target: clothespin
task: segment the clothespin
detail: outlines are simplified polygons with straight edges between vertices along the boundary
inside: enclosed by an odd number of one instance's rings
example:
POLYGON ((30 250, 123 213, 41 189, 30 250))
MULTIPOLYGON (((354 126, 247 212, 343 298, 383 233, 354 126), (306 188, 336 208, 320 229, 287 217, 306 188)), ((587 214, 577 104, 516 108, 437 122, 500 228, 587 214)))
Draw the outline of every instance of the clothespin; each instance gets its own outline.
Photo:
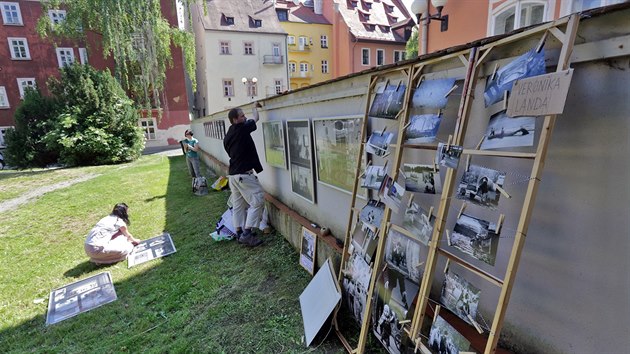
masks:
POLYGON ((411 193, 410 192, 410 196, 409 200, 407 204, 407 208, 410 208, 412 205, 414 199, 414 195, 411 193))
POLYGON ((496 63, 492 74, 491 76, 491 80, 494 80, 496 76, 497 70, 498 72, 499 65, 500 64, 496 63))
POLYGON ((448 96, 458 88, 458 85, 454 85, 444 96, 444 98, 448 98, 448 96))
POLYGON ((384 166, 383 165, 383 170, 386 171, 387 163, 388 165, 389 160, 386 160, 384 166))
POLYGON ((411 320, 407 319, 408 320, 403 320, 399 321, 399 324, 406 324, 411 322, 411 320))
POLYGON ((458 213, 457 219, 458 218, 459 219, 463 213, 466 208, 467 203, 462 203, 462 205, 458 213))
POLYGON ((497 184, 495 182, 494 186, 499 192, 507 198, 511 198, 511 195, 507 193, 504 189, 497 184))
POLYGON ((505 216, 504 214, 500 214, 499 218, 496 225, 495 233, 498 234, 500 233, 500 230, 502 226, 502 224, 504 220, 505 216))
POLYGON ((430 218, 433 213, 434 209, 434 208, 432 205, 429 210, 428 215, 428 216, 430 222, 430 218))
POLYGON ((402 83, 402 80, 400 80, 396 88, 396 91, 398 91, 402 83))
POLYGON ((423 74, 420 79, 419 79, 417 83, 416 88, 418 88, 424 80, 425 78, 425 77, 423 74))
POLYGON ((367 162, 369 163, 367 163, 365 168, 360 176, 361 177, 363 177, 365 174, 367 170, 370 166, 372 162, 371 160, 369 161, 367 162))
POLYGON ((436 173, 438 172, 438 169, 436 164, 435 163, 434 161, 433 166, 433 172, 436 173))
POLYGON ((442 115, 442 109, 438 109, 437 115, 438 117, 442 115))
POLYGON ((385 89, 387 89, 389 83, 389 79, 387 79, 385 85, 385 89))
POLYGON ((449 134, 446 146, 446 150, 449 150, 450 148, 450 147, 453 137, 454 136, 450 135, 449 134))
POLYGON ((420 268, 423 264, 424 266, 424 262, 421 262, 419 263, 414 266, 416 268, 420 268))
POLYGON ((502 109, 505 110, 507 109, 508 100, 508 96, 509 92, 507 89, 505 92, 504 90, 503 100, 503 104, 502 109))
POLYGON ((472 317, 468 312, 467 317, 473 325, 478 332, 479 334, 483 334, 483 331, 478 324, 472 317))
POLYGON ((411 123, 411 120, 409 121, 404 125, 402 129, 404 130, 402 131, 406 130, 407 126, 408 128, 411 123))
POLYGON ((452 246, 451 240, 450 238, 450 234, 448 230, 445 230, 446 235, 447 239, 447 242, 448 246, 452 246))
POLYGON ((436 310, 435 308, 433 321, 433 325, 438 317, 441 307, 440 305, 436 305, 436 310))
POLYGON ((540 52, 543 48, 545 44, 547 36, 548 36, 549 31, 545 31, 543 35, 536 48, 536 53, 540 53, 540 52))
POLYGON ((380 132, 380 136, 384 136, 383 135, 385 132, 387 128, 388 127, 384 127, 382 131, 380 132))
POLYGON ((478 144, 476 145, 475 150, 480 150, 482 144, 486 137, 485 138, 485 134, 480 140, 478 144))
POLYGON ((402 178, 407 178, 407 177, 402 168, 399 168, 399 170, 400 174, 404 177, 402 178))
POLYGON ((450 265, 450 260, 451 259, 447 258, 445 266, 443 273, 445 274, 448 273, 450 265))

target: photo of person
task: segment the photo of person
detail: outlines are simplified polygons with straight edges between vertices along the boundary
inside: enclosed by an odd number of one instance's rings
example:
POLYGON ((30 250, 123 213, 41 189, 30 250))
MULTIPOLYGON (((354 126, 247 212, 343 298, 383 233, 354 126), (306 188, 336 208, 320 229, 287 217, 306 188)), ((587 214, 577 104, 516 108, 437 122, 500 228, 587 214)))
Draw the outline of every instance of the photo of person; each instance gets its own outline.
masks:
POLYGON ((443 144, 445 143, 439 143, 438 145, 435 164, 449 168, 456 169, 458 166, 461 155, 463 151, 463 147, 462 146, 443 144))
POLYGON ((470 165, 468 169, 462 176, 457 190, 456 198, 462 200, 491 209, 496 209, 498 206, 499 198, 501 194, 499 190, 504 185, 506 173, 475 165, 470 165))
POLYGON ((384 157, 389 155, 389 145, 393 138, 394 134, 389 132, 373 132, 368 141, 365 148, 366 152, 373 154, 380 157, 384 157))
POLYGON ((430 331, 428 343, 429 347, 434 353, 443 354, 456 354, 469 351, 471 347, 469 341, 458 332, 448 323, 442 317, 438 316, 433 323, 430 331))
POLYGON ((315 203, 314 181, 312 159, 312 148, 310 126, 310 120, 296 120, 294 121, 287 121, 287 127, 289 151, 289 162, 291 173, 291 184, 293 192, 310 202, 315 203))
POLYGON ((470 319, 467 317, 469 316, 476 321, 478 304, 481 291, 466 280, 455 273, 448 271, 445 275, 445 277, 440 297, 440 302, 446 307, 467 323, 472 324, 470 319))
POLYGON ((380 190, 382 184, 384 180, 387 173, 385 166, 375 166, 370 165, 366 169, 361 178, 361 187, 374 190, 380 190))
POLYGON ((455 78, 446 78, 444 79, 438 79, 422 80, 418 88, 416 88, 412 97, 412 107, 419 107, 440 109, 445 108, 448 100, 447 94, 453 87, 455 83, 455 78))
POLYGON ((385 247, 385 260, 389 266, 415 282, 419 283, 422 276, 424 262, 420 261, 420 243, 416 239, 409 237, 398 230, 394 224, 389 229, 385 247))
POLYGON ((283 121, 273 121, 271 122, 263 122, 262 126, 264 143, 264 147, 266 162, 271 166, 287 169, 286 154, 283 121))
POLYGON ((363 322, 363 318, 367 299, 367 293, 372 273, 372 271, 369 265, 360 254, 353 252, 350 257, 343 272, 343 277, 342 286, 344 293, 343 302, 351 315, 360 326, 363 322))
POLYGON ((384 211, 385 205, 384 203, 377 200, 371 199, 361 210, 359 214, 360 220, 376 229, 380 227, 384 211))
POLYGON ((488 264, 493 265, 495 264, 497 249, 498 248, 499 236, 496 232, 496 224, 480 219, 474 217, 463 213, 458 219, 451 235, 451 245, 456 248, 465 253, 488 264))
POLYGON ((482 144, 480 147, 483 150, 501 148, 533 146, 536 120, 535 117, 508 117, 505 110, 491 116, 482 144))
POLYGON ((304 227, 302 227, 301 250, 300 255, 300 259, 299 264, 303 267, 312 275, 314 274, 315 262, 315 257, 317 238, 316 234, 304 227))
POLYGON ((368 116, 371 118, 375 118, 396 119, 399 112, 402 109, 406 87, 402 82, 397 85, 392 85, 388 83, 382 88, 382 91, 378 90, 372 102, 368 116))
POLYGON ((439 171, 439 167, 435 165, 409 164, 403 164, 403 170, 405 177, 405 188, 407 191, 421 193, 434 194, 441 193, 441 181, 439 171))
POLYGON ((416 203, 412 202, 406 210, 404 215, 403 224, 407 234, 417 238, 422 243, 427 246, 432 236, 435 219, 435 216, 431 215, 416 203))
POLYGON ((392 177, 386 176, 385 180, 382 184, 379 193, 384 202, 393 212, 397 213, 401 207, 402 201, 406 192, 404 187, 393 181, 392 177))
POLYGON ((430 143, 435 141, 439 128, 442 119, 442 115, 432 114, 424 114, 420 115, 411 115, 409 125, 405 130, 405 144, 417 144, 430 143))

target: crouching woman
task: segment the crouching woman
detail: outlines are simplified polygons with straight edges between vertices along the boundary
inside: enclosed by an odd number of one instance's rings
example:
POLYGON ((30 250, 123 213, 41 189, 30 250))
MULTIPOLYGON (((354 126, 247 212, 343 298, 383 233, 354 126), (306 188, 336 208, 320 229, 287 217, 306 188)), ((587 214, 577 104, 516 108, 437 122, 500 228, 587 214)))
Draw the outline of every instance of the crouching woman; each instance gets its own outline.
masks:
POLYGON ((101 219, 89 233, 85 242, 84 247, 86 253, 92 262, 96 264, 112 264, 126 259, 128 255, 140 241, 132 236, 127 227, 130 223, 128 215, 128 206, 124 203, 120 203, 115 205, 111 214, 101 219))

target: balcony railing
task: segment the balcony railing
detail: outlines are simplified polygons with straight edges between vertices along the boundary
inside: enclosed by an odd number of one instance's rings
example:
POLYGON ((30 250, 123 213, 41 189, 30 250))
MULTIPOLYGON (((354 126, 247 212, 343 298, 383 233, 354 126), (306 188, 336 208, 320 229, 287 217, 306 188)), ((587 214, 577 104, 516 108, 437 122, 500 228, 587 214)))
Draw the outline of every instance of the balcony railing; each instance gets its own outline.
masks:
POLYGON ((313 75, 314 74, 310 71, 298 71, 294 72, 290 72, 290 77, 293 78, 311 78, 313 75))
POLYGON ((271 55, 264 55, 263 58, 263 64, 283 64, 284 62, 284 57, 280 55, 281 56, 271 55))
POLYGON ((311 50, 310 46, 298 45, 289 45, 288 48, 290 52, 310 52, 311 50))

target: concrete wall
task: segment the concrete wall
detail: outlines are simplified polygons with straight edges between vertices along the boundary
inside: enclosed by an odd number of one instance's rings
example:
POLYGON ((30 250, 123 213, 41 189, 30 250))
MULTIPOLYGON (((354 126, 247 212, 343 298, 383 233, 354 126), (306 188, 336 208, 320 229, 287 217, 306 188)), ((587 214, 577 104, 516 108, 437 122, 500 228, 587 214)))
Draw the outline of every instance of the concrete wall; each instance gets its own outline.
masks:
MULTIPOLYGON (((630 38, 630 7, 581 20, 571 65, 575 70, 564 113, 557 119, 524 248, 505 320, 501 343, 516 352, 533 353, 623 353, 630 349, 630 284, 629 271, 630 189, 626 186, 630 175, 630 85, 630 49, 627 45, 630 38)), ((261 121, 305 119, 363 114, 367 98, 367 85, 372 71, 262 101, 261 121)), ((351 201, 349 195, 321 184, 316 184, 317 204, 308 203, 291 192, 289 170, 266 166, 259 178, 266 191, 296 213, 317 224, 327 226, 340 238, 344 236, 351 201)), ((504 277, 531 168, 531 161, 525 160, 474 156, 472 163, 498 169, 507 172, 505 187, 513 198, 500 200, 500 210, 506 217, 499 243, 496 266, 473 263, 500 278, 504 277)), ((503 63, 537 44, 537 37, 492 50, 481 70, 482 75, 476 89, 464 147, 471 148, 476 145, 496 107, 484 108, 482 97, 486 76, 491 74, 496 62, 503 63)), ((451 268, 481 290, 480 312, 487 323, 491 324, 500 289, 451 262, 451 268)), ((201 147, 225 165, 227 158, 219 140, 202 137, 204 118, 193 122, 201 147)), ((463 78, 463 69, 456 59, 428 68, 436 76, 463 78)), ((444 113, 446 119, 438 137, 441 141, 454 127, 458 103, 453 97, 444 113)), ((431 157, 431 151, 405 149, 403 162, 419 162, 431 157)), ((468 212, 479 217, 494 221, 499 213, 469 206, 468 212)), ((447 230, 452 230, 460 204, 453 200, 446 224, 447 230)), ((253 134, 261 159, 265 162, 261 129, 253 134)), ((432 298, 438 298, 442 279, 439 271, 432 285, 432 298)), ((423 195, 417 198, 424 206, 437 204, 440 198, 423 195)), ((547 58, 553 63, 558 54, 552 39, 548 44, 547 58)), ((297 230, 293 226, 282 226, 283 235, 293 241, 297 230)), ((371 130, 379 129, 388 122, 372 120, 371 130)), ((219 112, 211 118, 226 119, 226 112, 219 112)), ((536 139, 541 135, 540 118, 537 122, 536 139)), ((445 262, 441 257, 436 269, 443 269, 445 262)), ((285 222, 274 216, 271 221, 281 225, 285 222)), ((400 215, 392 217, 393 224, 399 222, 400 215)), ((386 76, 395 82, 397 73, 386 76)), ((365 202, 358 199, 357 206, 361 207, 365 202)))

